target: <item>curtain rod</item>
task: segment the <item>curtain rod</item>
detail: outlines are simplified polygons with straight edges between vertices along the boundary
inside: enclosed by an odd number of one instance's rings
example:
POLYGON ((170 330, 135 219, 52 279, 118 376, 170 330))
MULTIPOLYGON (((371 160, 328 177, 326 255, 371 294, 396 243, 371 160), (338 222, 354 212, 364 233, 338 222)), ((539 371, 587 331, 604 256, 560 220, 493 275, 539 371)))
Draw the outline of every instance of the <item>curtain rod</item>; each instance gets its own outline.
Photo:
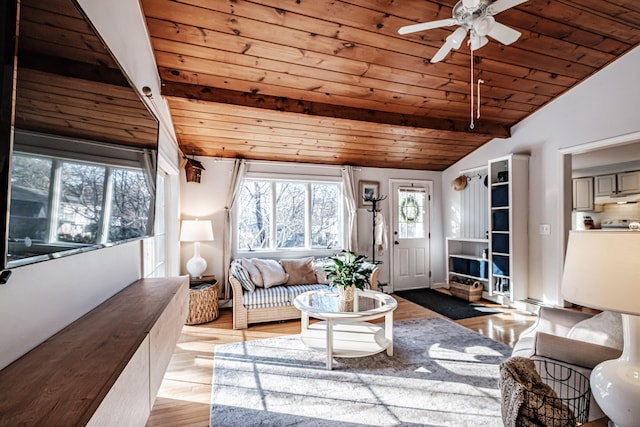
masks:
MULTIPOLYGON (((257 165, 284 165, 292 167, 312 167, 328 169, 333 169, 340 170, 344 169, 345 165, 330 165, 310 163, 283 162, 281 161, 255 160, 254 160, 245 160, 248 165, 254 164, 257 165)), ((354 171, 361 171, 361 168, 354 167, 354 171)))

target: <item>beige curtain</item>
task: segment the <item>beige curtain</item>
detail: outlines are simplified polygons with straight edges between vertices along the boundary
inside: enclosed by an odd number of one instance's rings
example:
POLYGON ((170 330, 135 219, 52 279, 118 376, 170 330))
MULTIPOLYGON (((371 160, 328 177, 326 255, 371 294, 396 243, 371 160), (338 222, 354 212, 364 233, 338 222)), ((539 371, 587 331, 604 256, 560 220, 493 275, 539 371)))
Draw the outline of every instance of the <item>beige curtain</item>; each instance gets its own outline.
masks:
POLYGON ((230 289, 230 285, 227 277, 229 265, 231 261, 232 247, 231 249, 233 232, 232 227, 232 210, 235 204, 244 176, 246 168, 246 161, 241 159, 236 159, 234 163, 225 205, 223 236, 223 263, 222 282, 224 286, 222 294, 222 299, 229 299, 232 297, 230 289))
POLYGON ((342 174, 344 197, 347 210, 347 216, 349 237, 347 249, 355 253, 358 253, 357 231, 357 205, 356 198, 357 190, 353 172, 353 166, 345 166, 342 170, 342 174))

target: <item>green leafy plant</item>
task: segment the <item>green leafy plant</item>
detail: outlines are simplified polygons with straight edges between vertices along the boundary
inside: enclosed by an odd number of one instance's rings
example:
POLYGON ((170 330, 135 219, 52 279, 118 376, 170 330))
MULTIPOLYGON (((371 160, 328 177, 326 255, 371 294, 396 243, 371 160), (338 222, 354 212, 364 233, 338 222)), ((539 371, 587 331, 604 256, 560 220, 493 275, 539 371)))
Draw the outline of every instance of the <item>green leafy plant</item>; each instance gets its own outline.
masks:
POLYGON ((344 250, 340 254, 329 258, 334 262, 332 264, 324 266, 324 271, 328 272, 327 277, 334 285, 346 288, 351 285, 359 289, 364 289, 368 283, 368 279, 373 270, 373 265, 366 263, 366 257, 362 255, 356 256, 353 252, 344 250))

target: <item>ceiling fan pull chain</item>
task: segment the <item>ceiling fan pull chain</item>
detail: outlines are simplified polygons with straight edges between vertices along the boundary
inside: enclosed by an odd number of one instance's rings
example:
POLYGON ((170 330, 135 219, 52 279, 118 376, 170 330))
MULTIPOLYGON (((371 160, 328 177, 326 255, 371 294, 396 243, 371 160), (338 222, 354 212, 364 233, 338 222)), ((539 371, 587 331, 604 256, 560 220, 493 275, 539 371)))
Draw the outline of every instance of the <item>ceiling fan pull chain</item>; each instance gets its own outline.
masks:
POLYGON ((470 65, 471 74, 470 83, 471 97, 470 120, 470 129, 474 129, 475 128, 474 119, 473 108, 474 110, 474 68, 473 53, 473 49, 470 49, 471 67, 470 65))
POLYGON ((479 119, 480 117, 481 98, 480 93, 480 84, 485 82, 483 81, 485 80, 479 79, 477 81, 477 114, 476 118, 479 119))

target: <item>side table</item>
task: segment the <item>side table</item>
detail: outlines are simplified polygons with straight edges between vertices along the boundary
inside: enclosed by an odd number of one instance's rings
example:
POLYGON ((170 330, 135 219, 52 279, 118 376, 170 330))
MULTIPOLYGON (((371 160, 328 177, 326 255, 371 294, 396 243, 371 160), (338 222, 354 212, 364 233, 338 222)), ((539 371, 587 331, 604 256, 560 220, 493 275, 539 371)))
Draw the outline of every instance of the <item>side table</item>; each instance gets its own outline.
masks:
POLYGON ((190 280, 189 297, 189 311, 188 316, 185 322, 186 325, 192 325, 210 322, 216 319, 219 313, 218 294, 219 290, 218 281, 212 276, 204 276, 201 278, 193 278, 190 280))

